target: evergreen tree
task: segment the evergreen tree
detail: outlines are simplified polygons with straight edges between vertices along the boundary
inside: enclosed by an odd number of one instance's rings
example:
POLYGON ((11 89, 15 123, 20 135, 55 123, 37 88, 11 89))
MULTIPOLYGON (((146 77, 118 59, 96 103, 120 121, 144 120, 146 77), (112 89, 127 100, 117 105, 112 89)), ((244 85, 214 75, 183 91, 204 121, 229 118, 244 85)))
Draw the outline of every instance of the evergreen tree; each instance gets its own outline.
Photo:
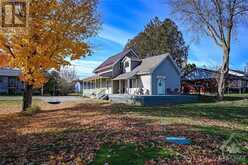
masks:
POLYGON ((178 29, 177 25, 171 20, 170 19, 166 19, 162 21, 157 17, 155 17, 146 25, 144 31, 139 33, 136 37, 129 41, 125 47, 126 49, 131 48, 138 53, 141 58, 146 58, 146 57, 158 55, 166 53, 170 53, 173 58, 177 63, 180 68, 184 68, 186 66, 188 54, 188 47, 185 42, 182 34, 178 29))

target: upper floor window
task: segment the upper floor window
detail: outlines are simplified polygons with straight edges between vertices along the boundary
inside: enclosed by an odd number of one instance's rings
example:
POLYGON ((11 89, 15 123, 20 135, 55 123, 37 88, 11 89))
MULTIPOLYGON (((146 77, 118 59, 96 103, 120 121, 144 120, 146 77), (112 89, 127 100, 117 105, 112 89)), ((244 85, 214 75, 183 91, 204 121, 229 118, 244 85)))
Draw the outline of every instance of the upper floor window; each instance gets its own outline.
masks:
POLYGON ((129 62, 127 60, 124 64, 125 69, 126 68, 129 67, 129 62))

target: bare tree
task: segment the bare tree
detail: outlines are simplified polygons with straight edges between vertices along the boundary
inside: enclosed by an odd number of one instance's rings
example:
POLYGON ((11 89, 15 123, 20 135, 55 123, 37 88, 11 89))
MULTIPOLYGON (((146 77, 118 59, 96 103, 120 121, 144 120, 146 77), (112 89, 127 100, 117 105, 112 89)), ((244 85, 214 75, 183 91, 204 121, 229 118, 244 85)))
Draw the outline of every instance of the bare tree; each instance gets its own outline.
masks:
POLYGON ((237 30, 238 25, 245 23, 248 15, 248 0, 169 0, 169 3, 172 9, 172 13, 178 18, 188 25, 190 30, 194 31, 194 33, 202 34, 203 33, 212 38, 217 45, 223 50, 223 62, 221 67, 218 79, 218 97, 221 101, 223 99, 225 87, 225 80, 228 74, 229 70, 229 64, 231 45, 233 33, 237 30))
POLYGON ((59 73, 61 78, 66 81, 68 82, 72 82, 73 80, 77 80, 79 78, 76 72, 75 67, 71 66, 64 66, 63 68, 62 66, 59 73))

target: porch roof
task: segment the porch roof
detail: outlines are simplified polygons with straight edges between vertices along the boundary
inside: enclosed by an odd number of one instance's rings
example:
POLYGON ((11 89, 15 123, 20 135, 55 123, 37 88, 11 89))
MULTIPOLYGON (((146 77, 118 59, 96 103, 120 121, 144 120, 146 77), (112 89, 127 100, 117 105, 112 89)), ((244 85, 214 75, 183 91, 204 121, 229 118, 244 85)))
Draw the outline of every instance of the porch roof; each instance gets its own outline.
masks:
POLYGON ((136 72, 129 72, 122 74, 113 79, 114 80, 121 80, 130 79, 136 75, 136 72))
POLYGON ((92 81, 97 79, 106 78, 111 78, 112 76, 112 72, 106 72, 108 73, 104 73, 100 75, 94 75, 90 77, 85 78, 85 79, 82 80, 84 81, 92 81))

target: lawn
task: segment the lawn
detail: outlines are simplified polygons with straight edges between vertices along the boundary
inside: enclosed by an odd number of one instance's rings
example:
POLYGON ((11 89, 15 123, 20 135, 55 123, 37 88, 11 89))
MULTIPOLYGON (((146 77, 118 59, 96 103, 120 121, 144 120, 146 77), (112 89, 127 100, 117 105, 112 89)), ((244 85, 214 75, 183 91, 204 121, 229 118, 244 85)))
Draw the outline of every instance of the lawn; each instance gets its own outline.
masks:
POLYGON ((21 105, 21 98, 16 98, 11 100, 0 98, 0 164, 74 164, 81 164, 102 165, 106 163, 117 165, 170 164, 246 164, 248 155, 248 100, 242 100, 204 103, 185 104, 154 108, 144 107, 138 107, 122 105, 113 105, 108 102, 101 102, 91 99, 81 98, 81 100, 64 102, 60 105, 51 105, 39 99, 34 99, 34 104, 39 105, 43 111, 28 116, 18 112, 21 105), (164 141, 164 136, 184 136, 192 140, 192 145, 181 145, 171 144, 164 141))

